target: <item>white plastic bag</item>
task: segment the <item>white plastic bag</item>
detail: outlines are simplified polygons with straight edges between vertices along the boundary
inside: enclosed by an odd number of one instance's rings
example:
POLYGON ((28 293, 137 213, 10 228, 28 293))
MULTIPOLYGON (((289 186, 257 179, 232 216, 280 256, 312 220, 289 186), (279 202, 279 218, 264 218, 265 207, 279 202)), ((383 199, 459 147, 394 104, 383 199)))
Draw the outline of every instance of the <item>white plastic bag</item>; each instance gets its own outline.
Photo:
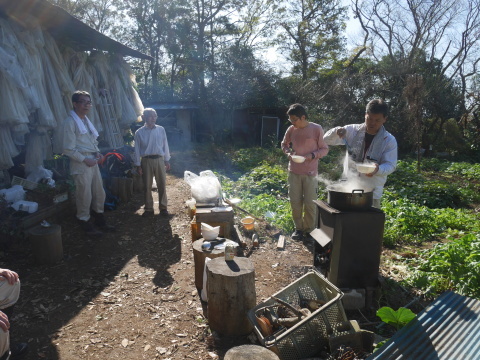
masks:
POLYGON ((28 175, 27 180, 37 183, 39 183, 43 180, 46 184, 54 188, 55 184, 55 183, 53 179, 52 180, 53 172, 50 170, 46 169, 42 166, 39 166, 28 175))
POLYGON ((218 179, 215 175, 211 170, 201 171, 199 176, 189 171, 185 171, 184 175, 184 179, 191 187, 192 196, 196 201, 198 203, 205 204, 212 203, 216 203, 220 196, 221 192, 221 185, 218 179))

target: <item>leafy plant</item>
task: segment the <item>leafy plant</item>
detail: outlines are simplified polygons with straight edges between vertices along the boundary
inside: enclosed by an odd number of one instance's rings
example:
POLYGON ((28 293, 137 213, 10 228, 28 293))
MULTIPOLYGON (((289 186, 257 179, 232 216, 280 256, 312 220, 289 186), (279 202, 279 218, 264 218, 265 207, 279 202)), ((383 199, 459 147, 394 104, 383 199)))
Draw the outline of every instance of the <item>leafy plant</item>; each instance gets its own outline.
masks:
POLYGON ((450 235, 454 236, 461 235, 466 232, 477 232, 480 228, 480 223, 477 214, 471 212, 465 209, 456 209, 448 208, 432 209, 426 206, 420 206, 409 200, 392 196, 392 192, 386 191, 382 204, 382 209, 386 213, 386 217, 384 235, 384 244, 387 246, 392 246, 403 243, 420 243, 441 238, 450 235))
MULTIPOLYGON (((401 307, 396 311, 389 307, 383 307, 376 311, 376 315, 385 323, 394 326, 397 331, 405 326, 412 320, 417 316, 408 308, 401 307)), ((374 352, 384 345, 388 340, 388 338, 378 343, 375 348, 374 352)))
POLYGON ((265 216, 266 212, 270 212, 269 222, 273 225, 285 232, 290 232, 294 230, 293 222, 289 200, 286 198, 277 197, 271 194, 262 194, 246 200, 242 205, 246 210, 260 216, 265 216))
POLYGON ((410 276, 405 280, 407 284, 418 288, 425 292, 440 293, 447 290, 451 290, 457 292, 462 295, 480 298, 480 232, 476 234, 469 234, 457 239, 447 238, 447 243, 438 244, 431 249, 421 251, 419 258, 408 262, 410 276))
POLYGON ((278 165, 269 166, 266 162, 262 162, 261 165, 254 168, 239 179, 237 183, 237 189, 242 189, 242 191, 248 191, 251 195, 269 194, 283 196, 287 196, 288 191, 287 188, 287 173, 286 168, 278 165))
POLYGON ((377 310, 376 314, 383 322, 388 324, 394 326, 397 331, 408 324, 416 316, 411 310, 407 308, 401 307, 396 311, 389 307, 383 307, 377 310))

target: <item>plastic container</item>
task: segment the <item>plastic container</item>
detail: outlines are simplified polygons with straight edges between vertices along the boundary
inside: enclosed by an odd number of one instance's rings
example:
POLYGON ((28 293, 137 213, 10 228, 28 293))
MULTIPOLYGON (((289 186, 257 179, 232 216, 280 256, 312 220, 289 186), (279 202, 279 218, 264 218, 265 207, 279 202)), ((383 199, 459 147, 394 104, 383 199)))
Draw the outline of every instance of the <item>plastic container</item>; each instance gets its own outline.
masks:
POLYGON ((255 220, 253 217, 249 217, 249 216, 242 219, 241 222, 243 226, 246 230, 253 230, 254 228, 255 220))
POLYGON ((20 185, 15 185, 10 188, 0 190, 0 196, 4 197, 8 204, 9 203, 13 203, 25 199, 25 192, 22 186, 20 185))
POLYGON ((193 198, 192 198, 186 201, 187 210, 187 213, 191 219, 195 216, 196 212, 196 200, 193 198))
POLYGON ((29 213, 33 213, 37 211, 38 209, 38 203, 29 201, 20 200, 13 203, 11 206, 13 208, 17 211, 21 210, 22 211, 26 211, 29 213))
POLYGON ((356 332, 347 319, 341 300, 343 293, 325 278, 316 271, 311 271, 300 278, 255 307, 248 312, 248 319, 254 325, 254 330, 261 344, 275 352, 283 360, 295 360, 312 357, 323 349, 328 349, 330 338, 356 332), (275 331, 271 336, 264 337, 260 325, 257 321, 256 313, 266 306, 276 313, 279 304, 272 297, 279 298, 297 307, 301 307, 302 300, 320 300, 326 303, 292 327, 275 331))
POLYGON ((225 253, 224 253, 226 262, 227 261, 232 261, 234 260, 236 251, 236 247, 231 244, 227 244, 225 247, 225 253))

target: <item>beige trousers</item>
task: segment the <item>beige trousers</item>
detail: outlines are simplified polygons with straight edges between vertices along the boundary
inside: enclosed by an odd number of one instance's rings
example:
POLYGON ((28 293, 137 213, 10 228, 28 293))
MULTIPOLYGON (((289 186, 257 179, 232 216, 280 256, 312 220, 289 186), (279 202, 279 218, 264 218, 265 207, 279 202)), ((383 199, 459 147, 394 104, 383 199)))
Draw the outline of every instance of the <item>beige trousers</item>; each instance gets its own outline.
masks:
POLYGON ((158 191, 159 207, 160 210, 167 209, 168 201, 167 203, 166 184, 166 172, 165 165, 163 156, 156 159, 144 158, 141 159, 141 164, 143 175, 143 179, 145 195, 145 211, 153 211, 153 200, 152 191, 153 179, 154 177, 156 182, 158 191))
MULTIPOLYGON (((10 285, 3 277, 0 277, 0 311, 14 305, 18 300, 20 292, 20 281, 17 281, 14 285, 10 285)), ((4 355, 8 351, 10 347, 9 338, 9 331, 5 332, 0 329, 0 357, 4 355)))
POLYGON ((381 199, 373 199, 372 207, 380 209, 381 207, 381 199))
POLYGON ((292 215, 296 230, 299 230, 308 233, 314 230, 316 226, 317 216, 317 205, 312 201, 317 199, 318 187, 318 181, 316 176, 300 175, 289 172, 288 177, 288 182, 289 188, 288 192, 292 211, 292 215))
POLYGON ((85 166, 84 173, 72 175, 75 182, 76 189, 75 190, 75 194, 77 213, 76 217, 80 220, 87 221, 90 219, 90 208, 97 213, 104 213, 105 193, 100 171, 98 165, 91 167, 85 166))

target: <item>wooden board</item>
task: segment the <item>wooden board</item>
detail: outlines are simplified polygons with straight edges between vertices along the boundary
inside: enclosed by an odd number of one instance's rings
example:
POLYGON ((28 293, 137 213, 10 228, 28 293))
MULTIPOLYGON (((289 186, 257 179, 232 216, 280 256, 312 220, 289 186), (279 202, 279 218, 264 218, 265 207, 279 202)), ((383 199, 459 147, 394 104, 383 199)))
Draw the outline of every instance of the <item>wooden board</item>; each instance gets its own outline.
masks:
POLYGON ((240 230, 238 225, 234 225, 234 230, 237 238, 240 245, 244 248, 248 245, 247 244, 243 235, 240 230))
POLYGON ((285 247, 285 239, 284 235, 280 235, 278 240, 277 243, 277 250, 283 250, 285 247))

